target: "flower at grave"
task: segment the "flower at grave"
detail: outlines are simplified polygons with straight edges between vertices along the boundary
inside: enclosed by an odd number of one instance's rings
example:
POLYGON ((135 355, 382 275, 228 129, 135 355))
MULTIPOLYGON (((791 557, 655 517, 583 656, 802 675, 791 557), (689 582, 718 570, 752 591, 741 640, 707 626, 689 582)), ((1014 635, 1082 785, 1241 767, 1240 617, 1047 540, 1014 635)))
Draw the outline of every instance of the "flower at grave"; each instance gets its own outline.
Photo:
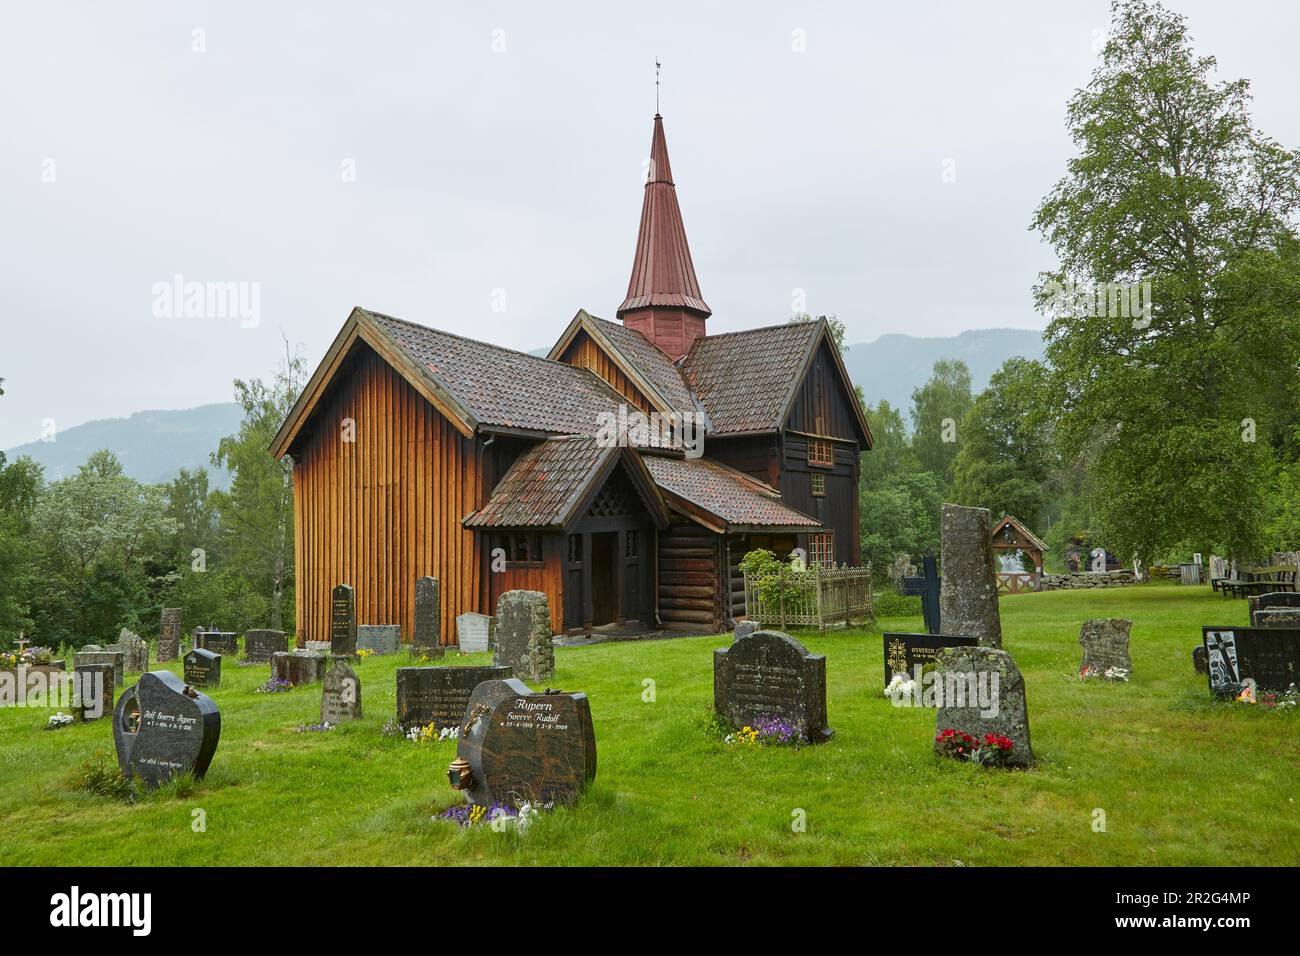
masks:
POLYGON ((952 728, 948 728, 935 736, 936 750, 942 755, 986 766, 1004 766, 1014 745, 1012 739, 999 734, 987 733, 978 741, 970 735, 952 728))
POLYGON ((357 656, 360 658, 364 658, 372 656, 376 653, 374 649, 367 648, 357 649, 357 656))
POLYGON ((1127 681, 1129 678, 1129 671, 1124 668, 1114 666, 1107 669, 1104 674, 1105 679, 1110 680, 1127 681))
POLYGON ((1099 676, 1099 673, 1097 669, 1088 665, 1082 665, 1079 672, 1079 678, 1084 679, 1093 678, 1099 676))
POLYGON ((1236 698, 1237 702, 1252 704, 1256 703, 1256 696, 1254 686, 1247 684, 1236 698))
POLYGON ((899 672, 894 672, 889 685, 885 688, 883 696, 901 700, 906 700, 914 695, 917 687, 916 681, 899 672))
POLYGON ((272 677, 254 691, 257 693, 281 693, 291 691, 294 685, 288 681, 277 677, 272 677))
POLYGON ((71 725, 74 721, 74 716, 61 712, 57 712, 48 718, 47 724, 45 729, 50 730, 56 730, 71 725))
POLYGON ((458 739, 460 728, 456 726, 442 728, 438 737, 439 741, 454 740, 458 739))

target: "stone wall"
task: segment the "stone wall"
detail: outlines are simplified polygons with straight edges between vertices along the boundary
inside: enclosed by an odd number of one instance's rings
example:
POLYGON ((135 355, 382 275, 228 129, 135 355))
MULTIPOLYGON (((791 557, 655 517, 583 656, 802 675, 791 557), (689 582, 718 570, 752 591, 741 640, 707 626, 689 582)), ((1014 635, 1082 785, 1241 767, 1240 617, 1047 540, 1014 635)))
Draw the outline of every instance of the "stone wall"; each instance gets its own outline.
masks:
POLYGON ((1107 572, 1073 572, 1061 574, 1043 574, 1040 583, 1040 590, 1073 589, 1121 586, 1135 583, 1135 575, 1129 568, 1107 572))

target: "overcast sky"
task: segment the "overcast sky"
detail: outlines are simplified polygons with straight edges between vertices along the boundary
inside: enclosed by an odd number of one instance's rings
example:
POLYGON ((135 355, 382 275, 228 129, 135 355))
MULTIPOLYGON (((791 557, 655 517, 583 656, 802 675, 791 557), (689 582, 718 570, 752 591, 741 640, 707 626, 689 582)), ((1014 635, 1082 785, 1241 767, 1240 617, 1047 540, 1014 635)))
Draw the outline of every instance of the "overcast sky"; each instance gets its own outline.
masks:
MULTIPOLYGON (((0 322, 0 448, 40 437, 44 419, 63 429, 90 419, 232 399, 231 379, 271 374, 287 337, 314 367, 354 304, 523 350, 550 345, 580 306, 609 319, 626 293, 654 109, 654 57, 663 60, 662 110, 678 193, 713 332, 784 322, 800 289, 810 312, 839 314, 855 343, 893 332, 933 336, 992 326, 1042 327, 1028 295, 1035 273, 1054 261, 1027 223, 1073 151, 1062 126, 1068 96, 1088 79, 1109 14, 1106 0, 1044 3, 638 3, 42 3, 8 3, 0 39, 0 322), (246 309, 188 319, 158 292, 179 275, 186 282, 241 283, 246 309)), ((1181 2, 1199 51, 1218 55, 1222 76, 1252 79, 1256 123, 1287 146, 1300 145, 1295 38, 1300 32, 1297 4, 1181 2)))

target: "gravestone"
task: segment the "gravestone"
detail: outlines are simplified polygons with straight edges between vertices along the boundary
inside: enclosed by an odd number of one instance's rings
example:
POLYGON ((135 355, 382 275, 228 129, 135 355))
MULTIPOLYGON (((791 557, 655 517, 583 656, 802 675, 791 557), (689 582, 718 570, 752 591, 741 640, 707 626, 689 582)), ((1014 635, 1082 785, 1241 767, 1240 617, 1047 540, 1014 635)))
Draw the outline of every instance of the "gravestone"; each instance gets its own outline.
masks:
POLYGON ((941 514, 941 533, 943 570, 940 601, 942 623, 950 632, 976 638, 981 646, 999 648, 1002 642, 994 559, 991 542, 988 510, 944 503, 941 514))
POLYGON ((1203 638, 1209 670, 1208 682, 1211 693, 1220 697, 1237 696, 1247 679, 1253 680, 1258 691, 1285 691, 1293 683, 1300 683, 1300 629, 1291 628, 1219 627, 1203 627, 1203 638))
POLYGON ((341 659, 335 659, 323 680, 321 708, 321 724, 337 725, 347 721, 357 720, 362 717, 361 683, 356 672, 341 659))
POLYGON ((425 656, 434 659, 442 658, 445 654, 441 642, 441 619, 440 586, 438 580, 430 576, 425 576, 418 579, 415 586, 415 606, 414 629, 411 649, 413 654, 425 656))
POLYGON ((457 625, 457 639, 460 650, 464 653, 475 653, 488 651, 492 632, 493 619, 487 615, 470 612, 458 615, 456 619, 457 625))
POLYGON ((928 552, 922 556, 922 575, 902 577, 900 593, 907 596, 920 596, 925 624, 928 633, 938 635, 941 630, 941 612, 940 603, 941 585, 935 556, 928 552))
POLYGON ((993 733, 1010 738, 1014 744, 1006 762, 1011 766, 1030 766, 1033 761, 1024 681, 1011 655, 1004 650, 981 646, 945 648, 936 658, 936 689, 939 705, 936 722, 936 736, 949 727, 982 740, 985 734, 993 733))
POLYGON ((184 682, 195 687, 220 687, 222 655, 202 647, 197 647, 190 650, 183 658, 184 682))
POLYGON ((74 669, 93 664, 107 664, 112 668, 111 676, 114 687, 123 687, 125 682, 125 652, 105 650, 87 651, 83 649, 74 654, 73 663, 74 669))
POLYGON ((117 644, 107 646, 109 650, 114 650, 122 652, 124 656, 124 669, 130 673, 143 673, 149 669, 149 660, 150 652, 149 645, 144 639, 124 627, 120 632, 117 644))
POLYGON ((294 651, 296 652, 277 652, 272 655, 272 677, 285 681, 295 686, 320 682, 323 678, 328 658, 324 655, 308 652, 294 651))
POLYGON ((236 632, 230 632, 211 630, 201 630, 195 632, 193 638, 193 647, 209 650, 214 653, 234 658, 238 656, 238 640, 236 632))
POLYGON ((504 680, 513 676, 509 666, 486 665, 472 666, 402 667, 397 669, 397 720, 403 731, 433 723, 438 730, 460 725, 465 716, 471 695, 478 685, 489 680, 504 680))
POLYGON ((1300 608, 1300 593, 1292 592, 1269 592, 1262 594, 1248 596, 1248 605, 1252 626, 1262 626, 1258 618, 1259 611, 1282 608, 1300 608))
POLYGON ((554 657, 548 600, 545 594, 537 591, 512 590, 502 593, 497 604, 494 664, 511 666, 514 675, 522 680, 545 681, 550 679, 554 672, 554 657))
POLYGON ((932 634, 920 634, 885 632, 883 636, 885 687, 887 687, 895 674, 901 674, 908 679, 920 680, 921 672, 927 665, 932 665, 938 653, 945 647, 978 646, 976 639, 963 636, 932 634))
POLYGON ((1253 619, 1255 626, 1262 628, 1300 628, 1300 607, 1270 607, 1258 610, 1253 613, 1253 619))
POLYGON ((220 737, 220 714, 214 702, 169 671, 146 672, 136 684, 122 695, 114 712, 114 737, 120 769, 126 777, 139 777, 147 788, 153 789, 180 773, 191 771, 196 778, 202 778, 209 766, 220 737))
POLYGON ((74 681, 73 688, 74 706, 81 711, 82 720, 98 720, 113 713, 114 699, 114 666, 109 663, 82 663, 74 666, 73 677, 74 681))
POLYGON ((181 620, 181 608, 163 608, 161 612, 161 620, 157 659, 159 663, 169 662, 176 659, 180 652, 181 620))
POLYGON ((1102 677, 1111 668, 1123 669, 1126 677, 1132 676, 1132 665, 1129 648, 1132 620, 1114 618, 1110 619, 1094 619, 1083 622, 1078 642, 1083 649, 1081 672, 1085 669, 1102 677))
POLYGON ((733 641, 746 637, 758 630, 758 623, 753 620, 745 620, 737 623, 734 630, 733 637, 733 641))
POLYGON ((500 801, 516 807, 522 804, 573 803, 596 775, 596 741, 586 694, 559 692, 535 693, 517 679, 483 681, 473 692, 457 744, 457 761, 451 767, 455 788, 464 790, 470 803, 486 807, 500 801), (468 778, 453 773, 459 764, 468 778))
POLYGON ((1208 654, 1205 645, 1194 647, 1192 653, 1193 664, 1195 673, 1200 674, 1209 674, 1208 661, 1208 654))
POLYGON ((245 632, 244 638, 246 659, 250 661, 269 662, 273 654, 277 652, 287 652, 289 648, 287 635, 284 631, 269 629, 253 629, 245 632))
POLYGON ((346 584, 340 584, 333 587, 331 602, 331 653, 337 656, 351 657, 356 655, 357 636, 355 612, 355 594, 353 588, 346 584))
POLYGON ((369 650, 381 655, 396 654, 400 648, 401 642, 401 630, 399 625, 392 624, 382 625, 357 625, 355 645, 357 650, 369 650))
POLYGON ((714 650, 714 704, 716 712, 738 727, 751 726, 763 718, 778 718, 790 724, 807 741, 817 743, 828 740, 834 733, 827 725, 825 656, 810 654, 803 645, 788 635, 777 631, 761 630, 737 639, 730 647, 714 650))
POLYGON ((304 642, 304 649, 309 652, 323 655, 327 655, 331 653, 332 644, 328 641, 313 641, 309 640, 304 642))

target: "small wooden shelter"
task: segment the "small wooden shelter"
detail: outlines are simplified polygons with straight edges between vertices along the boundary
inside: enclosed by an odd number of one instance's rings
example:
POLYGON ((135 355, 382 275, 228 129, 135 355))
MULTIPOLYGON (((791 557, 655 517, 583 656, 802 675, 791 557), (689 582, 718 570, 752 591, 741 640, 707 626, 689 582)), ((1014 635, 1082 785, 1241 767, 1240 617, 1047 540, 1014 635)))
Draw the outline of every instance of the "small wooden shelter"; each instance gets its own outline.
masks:
POLYGON ((997 576, 999 591, 1014 593, 1024 590, 1037 590, 1042 574, 1044 553, 1049 550, 1047 544, 1031 532, 1015 517, 1005 514, 991 531, 992 549, 996 555, 1007 552, 1022 552, 1030 556, 1034 567, 1034 572, 1006 572, 999 570, 997 576))

